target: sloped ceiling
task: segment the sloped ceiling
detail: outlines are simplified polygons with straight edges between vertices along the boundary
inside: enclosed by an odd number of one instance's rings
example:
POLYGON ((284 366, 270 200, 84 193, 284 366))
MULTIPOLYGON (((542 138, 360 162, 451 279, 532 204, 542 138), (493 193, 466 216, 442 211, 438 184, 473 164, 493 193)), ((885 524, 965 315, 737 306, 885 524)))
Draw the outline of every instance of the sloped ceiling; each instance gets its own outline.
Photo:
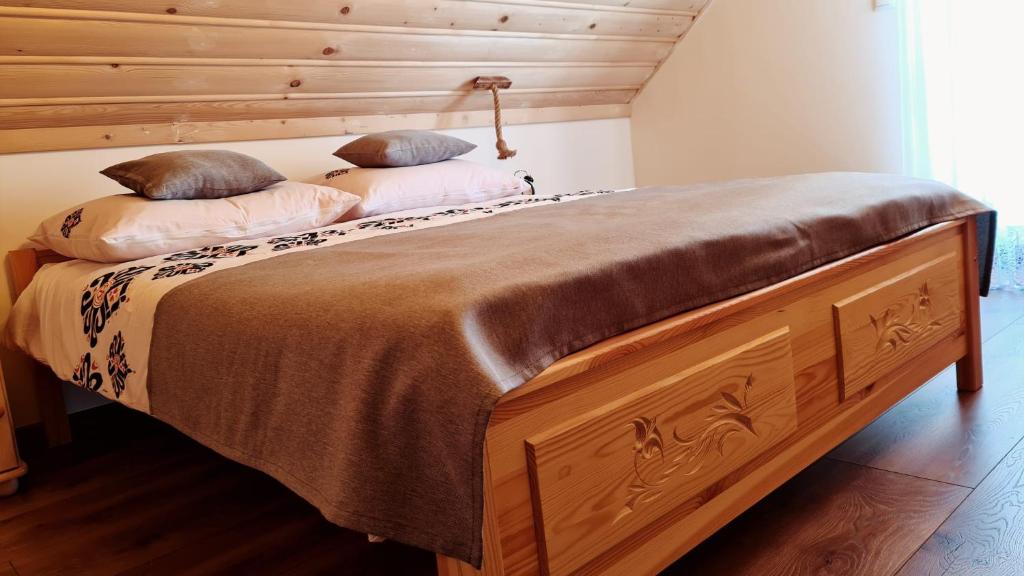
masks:
POLYGON ((628 103, 702 11, 704 0, 219 0, 0 0, 0 152, 327 135, 407 127, 431 128, 484 125, 492 121, 490 95, 469 90, 476 76, 508 76, 514 86, 502 95, 506 124, 628 116, 628 103))

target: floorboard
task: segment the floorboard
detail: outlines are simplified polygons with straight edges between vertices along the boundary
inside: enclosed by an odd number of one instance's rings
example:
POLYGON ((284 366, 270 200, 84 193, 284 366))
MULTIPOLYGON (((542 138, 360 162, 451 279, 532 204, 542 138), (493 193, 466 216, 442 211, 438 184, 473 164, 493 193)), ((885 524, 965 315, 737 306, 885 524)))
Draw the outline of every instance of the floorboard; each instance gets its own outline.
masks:
POLYGON ((674 565, 662 576, 732 576, 740 574, 793 576, 835 574, 873 576, 894 573, 963 500, 971 490, 965 488, 829 460, 820 460, 674 565))
POLYGON ((989 339, 1018 320, 1024 319, 1024 294, 1016 291, 1000 291, 992 291, 989 296, 981 300, 982 328, 982 341, 989 339))
POLYGON ((0 502, 0 550, 22 576, 66 574, 82 575, 241 574, 251 575, 308 574, 383 574, 434 575, 434 558, 430 553, 393 543, 370 545, 363 535, 328 524, 316 510, 268 476, 224 459, 169 428, 114 404, 73 416, 75 442, 69 446, 37 454, 29 460, 31 471, 21 492, 0 502))
POLYGON ((956 394, 954 370, 947 370, 832 452, 830 456, 840 460, 895 472, 972 487, 976 487, 1014 445, 1024 437, 1024 321, 1020 320, 996 334, 982 345, 986 380, 983 390, 972 394, 956 394))
POLYGON ((1011 452, 966 500, 963 504, 925 543, 900 572, 898 576, 996 576, 1024 574, 1024 442, 1011 452))

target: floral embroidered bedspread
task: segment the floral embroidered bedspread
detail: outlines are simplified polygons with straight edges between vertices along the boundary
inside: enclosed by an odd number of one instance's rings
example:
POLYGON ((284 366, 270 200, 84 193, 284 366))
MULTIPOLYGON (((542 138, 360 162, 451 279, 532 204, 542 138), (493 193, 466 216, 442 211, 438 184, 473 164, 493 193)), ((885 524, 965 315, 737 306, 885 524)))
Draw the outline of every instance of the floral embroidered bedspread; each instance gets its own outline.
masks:
MULTIPOLYGON (((76 260, 44 267, 18 301, 6 328, 6 340, 51 368, 62 379, 143 412, 149 412, 147 381, 152 325, 158 303, 166 293, 183 284, 207 274, 290 253, 481 218, 538 205, 567 202, 610 192, 606 191, 587 191, 549 196, 515 196, 478 204, 418 209, 342 223, 294 234, 241 241, 230 245, 212 246, 119 264, 107 264, 76 260)), ((69 230, 89 216, 80 209, 69 215, 65 225, 69 230)))

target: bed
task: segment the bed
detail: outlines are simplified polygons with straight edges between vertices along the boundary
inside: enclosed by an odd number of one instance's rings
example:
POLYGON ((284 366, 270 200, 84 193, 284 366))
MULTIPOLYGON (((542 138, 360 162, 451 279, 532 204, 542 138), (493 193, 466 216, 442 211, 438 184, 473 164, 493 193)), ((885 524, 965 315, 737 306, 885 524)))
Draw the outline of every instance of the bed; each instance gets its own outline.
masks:
MULTIPOLYGON (((440 575, 651 574, 659 571, 952 363, 957 365, 958 389, 969 393, 982 387, 978 297, 985 288, 991 221, 986 210, 974 205, 942 212, 905 229, 895 226, 887 239, 822 262, 810 258, 805 270, 778 280, 761 274, 761 285, 699 305, 592 341, 578 340, 576 350, 544 361, 520 383, 499 394, 485 418, 479 466, 479 507, 468 506, 481 533, 475 551, 437 555, 440 575)), ((62 260, 51 254, 24 249, 9 254, 16 291, 20 296, 43 264, 62 260)), ((275 472, 202 436, 186 422, 154 413, 234 459, 267 471, 316 504, 316 499, 275 472)), ((570 203, 585 211, 614 205, 611 193, 570 203)), ((813 238, 812 230, 800 222, 789 233, 801 239, 813 238)), ((362 457, 367 465, 388 455, 384 446, 362 457)), ((881 213, 857 215, 874 223, 881 213)), ((836 224, 827 213, 822 231, 836 224)), ((793 187, 794 181, 776 180, 772 184, 793 187)), ((841 213, 840 200, 830 199, 834 211, 841 213)), ((57 420, 60 409, 43 410, 57 420)), ((422 487, 405 484, 403 490, 414 492, 422 487)), ((419 242, 434 238, 421 232, 419 242)), ((422 478, 424 491, 432 479, 422 478)))

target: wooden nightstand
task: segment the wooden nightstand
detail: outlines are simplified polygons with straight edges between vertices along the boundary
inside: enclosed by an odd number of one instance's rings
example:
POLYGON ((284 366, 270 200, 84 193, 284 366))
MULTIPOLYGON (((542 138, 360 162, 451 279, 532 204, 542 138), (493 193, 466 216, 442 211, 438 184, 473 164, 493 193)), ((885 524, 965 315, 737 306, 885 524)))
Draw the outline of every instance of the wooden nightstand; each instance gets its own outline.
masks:
POLYGON ((18 479, 26 473, 27 467, 19 460, 14 434, 14 427, 10 412, 8 408, 6 393, 2 372, 0 372, 0 497, 14 494, 18 487, 18 479))

